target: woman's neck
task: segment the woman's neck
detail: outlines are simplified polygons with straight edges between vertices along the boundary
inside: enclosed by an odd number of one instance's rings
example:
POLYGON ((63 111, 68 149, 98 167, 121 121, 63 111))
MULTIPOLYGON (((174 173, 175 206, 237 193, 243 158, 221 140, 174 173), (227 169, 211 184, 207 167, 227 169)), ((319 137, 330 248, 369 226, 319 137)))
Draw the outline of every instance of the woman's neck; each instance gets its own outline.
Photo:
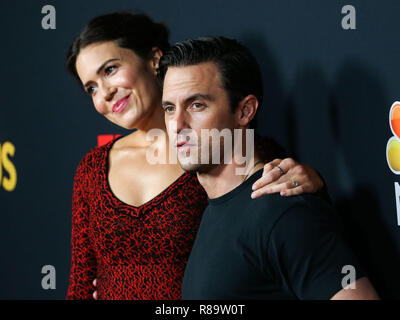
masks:
POLYGON ((155 147, 156 145, 161 151, 161 149, 165 150, 165 147, 168 151, 169 142, 165 124, 164 113, 162 106, 158 105, 153 108, 151 113, 146 116, 142 121, 137 124, 135 131, 128 135, 124 139, 124 145, 127 146, 143 148, 147 148, 151 146, 155 147), (154 136, 163 137, 163 139, 158 138, 154 138, 154 136))

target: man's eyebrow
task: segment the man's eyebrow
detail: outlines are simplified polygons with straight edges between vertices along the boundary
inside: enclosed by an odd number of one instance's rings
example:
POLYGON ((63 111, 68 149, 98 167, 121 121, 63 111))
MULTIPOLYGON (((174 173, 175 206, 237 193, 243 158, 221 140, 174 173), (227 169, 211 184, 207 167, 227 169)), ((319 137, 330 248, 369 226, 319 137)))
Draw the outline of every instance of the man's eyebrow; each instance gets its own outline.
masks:
MULTIPOLYGON (((212 96, 205 94, 197 93, 195 94, 194 94, 184 100, 184 104, 187 104, 195 100, 200 99, 204 100, 211 101, 211 102, 215 100, 212 96)), ((162 101, 162 106, 164 107, 169 105, 173 105, 175 104, 169 101, 162 101)))
MULTIPOLYGON (((99 74, 105 66, 106 65, 110 62, 118 60, 121 60, 117 58, 111 58, 113 59, 109 59, 106 61, 97 69, 96 74, 99 74)), ((87 87, 92 81, 90 80, 88 81, 84 84, 84 87, 87 87)))
POLYGON ((211 96, 206 94, 197 93, 195 94, 194 94, 184 100, 185 104, 186 104, 192 101, 199 99, 210 101, 210 102, 215 101, 214 97, 211 96))
POLYGON ((173 103, 168 101, 162 101, 162 107, 168 106, 169 105, 173 105, 173 103))

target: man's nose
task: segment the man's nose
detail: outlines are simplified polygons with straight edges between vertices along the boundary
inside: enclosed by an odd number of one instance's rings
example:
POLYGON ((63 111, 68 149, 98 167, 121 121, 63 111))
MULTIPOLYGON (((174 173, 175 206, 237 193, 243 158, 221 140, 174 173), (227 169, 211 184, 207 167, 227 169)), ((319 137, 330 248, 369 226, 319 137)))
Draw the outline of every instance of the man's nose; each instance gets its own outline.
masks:
POLYGON ((190 128, 188 121, 188 116, 186 111, 182 108, 178 108, 175 113, 175 115, 174 120, 176 121, 177 131, 178 133, 184 129, 186 129, 190 128))

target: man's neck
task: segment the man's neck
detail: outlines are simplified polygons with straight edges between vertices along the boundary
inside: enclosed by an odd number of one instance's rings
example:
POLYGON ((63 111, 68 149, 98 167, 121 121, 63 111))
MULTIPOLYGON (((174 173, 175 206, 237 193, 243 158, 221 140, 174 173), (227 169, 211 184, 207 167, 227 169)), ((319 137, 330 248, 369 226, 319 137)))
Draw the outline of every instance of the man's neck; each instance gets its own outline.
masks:
POLYGON ((211 169, 206 172, 197 172, 197 176, 200 183, 202 185, 210 199, 216 198, 220 197, 234 189, 242 183, 264 165, 263 163, 257 155, 255 155, 254 160, 247 164, 239 165, 234 162, 233 160, 231 164, 222 164, 214 165, 211 169), (241 169, 244 174, 237 174, 237 169, 241 169))

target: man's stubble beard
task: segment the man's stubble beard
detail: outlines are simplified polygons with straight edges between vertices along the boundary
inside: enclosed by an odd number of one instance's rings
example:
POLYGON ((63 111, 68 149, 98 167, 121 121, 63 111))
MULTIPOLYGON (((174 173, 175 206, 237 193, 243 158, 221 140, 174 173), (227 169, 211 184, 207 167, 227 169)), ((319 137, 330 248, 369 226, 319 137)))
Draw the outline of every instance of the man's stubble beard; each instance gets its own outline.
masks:
POLYGON ((201 157, 202 147, 198 148, 197 155, 197 163, 192 163, 185 161, 185 163, 180 162, 180 158, 178 155, 178 161, 182 169, 187 172, 192 172, 199 173, 201 174, 210 172, 212 169, 218 166, 223 165, 224 157, 224 144, 222 139, 221 138, 220 145, 220 156, 219 163, 212 163, 213 161, 213 156, 212 141, 209 141, 208 159, 208 163, 201 163, 201 157))

